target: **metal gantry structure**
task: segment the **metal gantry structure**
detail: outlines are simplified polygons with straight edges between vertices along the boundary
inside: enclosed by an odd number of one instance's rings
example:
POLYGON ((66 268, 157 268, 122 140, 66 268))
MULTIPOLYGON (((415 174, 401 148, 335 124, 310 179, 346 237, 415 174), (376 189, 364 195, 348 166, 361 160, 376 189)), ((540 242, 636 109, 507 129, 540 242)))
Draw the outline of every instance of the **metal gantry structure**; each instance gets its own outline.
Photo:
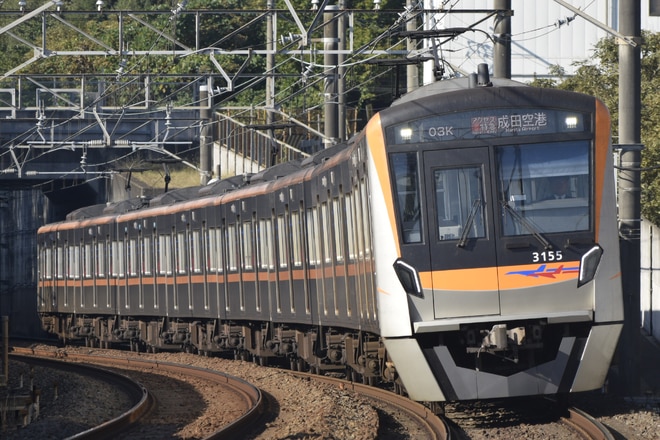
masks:
MULTIPOLYGON (((225 100, 244 90, 265 83, 265 100, 253 104, 249 112, 264 114, 264 120, 247 122, 236 129, 262 131, 278 150, 298 151, 296 147, 277 137, 276 131, 283 126, 297 126, 328 146, 346 138, 345 78, 347 66, 386 58, 411 63, 437 59, 436 49, 449 38, 446 33, 426 34, 428 17, 451 12, 440 10, 424 10, 421 2, 410 2, 400 10, 381 10, 379 1, 374 1, 374 10, 345 10, 344 0, 331 5, 329 0, 311 0, 309 11, 296 9, 291 0, 282 0, 285 7, 277 9, 274 0, 267 0, 263 10, 188 10, 186 0, 169 9, 160 11, 128 11, 106 10, 103 0, 96 0, 94 11, 68 11, 60 0, 49 0, 34 9, 24 0, 18 0, 16 10, 0 10, 0 37, 10 38, 33 55, 0 74, 0 148, 0 176, 21 178, 37 176, 107 173, 109 169, 94 169, 94 161, 106 162, 109 149, 122 157, 132 151, 155 151, 179 160, 179 151, 201 148, 201 163, 209 163, 207 145, 213 136, 212 117, 214 111, 232 112, 225 100), (306 87, 313 83, 323 85, 324 130, 283 110, 290 96, 277 90, 277 80, 281 66, 290 61, 301 66, 298 80, 306 87), (43 60, 57 57, 84 59, 102 57, 116 62, 114 69, 108 72, 25 74, 43 60), (204 56, 213 67, 210 71, 179 74, 167 74, 143 70, 143 60, 159 57, 175 62, 191 56, 204 56), (28 164, 56 149, 78 151, 74 169, 32 170, 28 164), (360 17, 384 16, 388 26, 372 41, 357 44, 356 31, 360 17), (237 28, 229 29, 211 45, 205 44, 205 25, 215 19, 239 16, 244 18, 237 28), (78 22, 97 16, 116 23, 116 32, 109 36, 83 29, 78 22), (263 46, 232 48, 226 43, 236 35, 265 35, 263 46), (65 50, 48 47, 55 34, 59 40, 78 41, 79 49, 65 50), (138 47, 131 39, 137 27, 154 42, 148 47, 138 47), (258 57, 265 58, 266 69, 258 75, 244 69, 258 57), (29 38, 21 32, 29 22, 33 29, 41 28, 40 43, 33 33, 29 38), (179 36, 178 27, 185 22, 188 34, 185 39, 179 36), (105 151, 103 158, 90 152, 96 149, 105 151), (407 35, 395 33, 405 28, 407 35)), ((203 184, 210 176, 210 170, 191 164, 201 172, 203 184)), ((503 11, 482 10, 486 21, 503 11)))

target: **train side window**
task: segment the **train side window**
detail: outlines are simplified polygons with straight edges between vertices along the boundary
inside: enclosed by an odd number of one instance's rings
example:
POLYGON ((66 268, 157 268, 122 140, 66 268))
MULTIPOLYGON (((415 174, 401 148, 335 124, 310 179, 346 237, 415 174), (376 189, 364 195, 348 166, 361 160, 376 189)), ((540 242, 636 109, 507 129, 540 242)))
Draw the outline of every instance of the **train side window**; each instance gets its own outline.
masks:
POLYGON ((343 234, 344 236, 343 226, 345 223, 343 216, 343 211, 341 208, 341 200, 338 198, 334 198, 332 203, 333 209, 333 224, 335 243, 335 254, 337 262, 344 262, 344 245, 343 234))
POLYGON ((327 202, 323 202, 321 205, 320 231, 324 231, 322 249, 323 247, 323 259, 325 263, 332 263, 331 239, 332 241, 329 219, 329 213, 328 206, 327 202))
POLYGON ((261 219, 259 222, 259 229, 258 233, 259 237, 258 243, 259 255, 259 266, 261 270, 273 269, 273 254, 272 252, 273 246, 269 244, 272 243, 272 222, 268 219, 261 219))
POLYGON ((347 236, 348 256, 349 260, 354 261, 356 258, 355 231, 355 227, 357 220, 355 217, 353 206, 353 194, 351 193, 345 195, 346 224, 347 232, 347 236))
POLYGON ((284 215, 280 215, 277 219, 277 223, 278 247, 279 267, 283 269, 288 268, 287 238, 288 234, 284 215))
POLYGON ((207 254, 208 266, 208 270, 214 272, 223 272, 222 247, 222 230, 219 228, 208 228, 208 238, 207 242, 208 246, 207 254))
POLYGON ((106 269, 106 250, 105 243, 101 242, 96 244, 95 261, 96 259, 96 271, 97 277, 105 277, 106 269))
POLYGON ((143 275, 152 275, 152 268, 153 264, 152 259, 153 252, 152 245, 152 241, 151 237, 146 237, 146 235, 143 239, 143 247, 141 257, 142 271, 143 275))
POLYGON ((45 269, 44 279, 52 279, 53 275, 53 253, 52 248, 48 247, 44 249, 45 269))
POLYGON ((83 261, 84 259, 83 274, 84 278, 88 278, 88 279, 93 277, 93 265, 92 244, 84 244, 84 252, 83 261))
POLYGON ((161 275, 172 275, 172 250, 170 236, 165 234, 159 236, 159 246, 157 256, 158 254, 157 264, 158 262, 158 273, 161 275))
POLYGON ((237 233, 235 224, 227 225, 227 246, 228 270, 232 271, 236 271, 238 269, 237 262, 237 233))
POLYGON ((67 274, 69 279, 76 279, 80 278, 80 247, 76 245, 67 247, 68 260, 67 269, 67 274))
POLYGON ((128 243, 128 260, 129 258, 128 271, 130 276, 138 276, 138 256, 137 239, 130 239, 128 243))
POLYGON ((252 223, 249 221, 244 221, 242 227, 242 241, 241 245, 242 249, 243 265, 243 270, 253 270, 253 253, 252 246, 253 240, 252 227, 252 223))
POLYGON ((311 265, 316 265, 320 264, 319 250, 318 241, 320 232, 318 224, 318 212, 316 207, 307 209, 307 215, 308 249, 309 263, 311 265))
POLYGON ((365 214, 362 210, 361 192, 359 186, 354 186, 354 193, 355 197, 353 198, 354 206, 354 211, 356 214, 356 248, 358 257, 360 258, 364 257, 364 247, 365 243, 364 238, 364 228, 363 217, 365 214))
POLYGON ((177 264, 176 269, 178 274, 185 274, 186 272, 187 259, 186 244, 186 236, 185 232, 178 232, 176 235, 176 260, 177 264))
POLYGON ((55 260, 56 268, 56 276, 59 280, 64 278, 64 249, 61 245, 56 248, 56 262, 55 260))
POLYGON ((190 250, 191 258, 191 271, 195 273, 201 273, 202 271, 201 263, 202 259, 201 252, 201 231, 197 230, 193 230, 191 236, 190 250))
POLYGON ((413 152, 406 153, 394 153, 390 155, 390 160, 395 183, 394 188, 398 214, 403 243, 421 243, 422 239, 420 194, 420 190, 418 178, 419 175, 417 153, 413 152))
POLYGON ((292 211, 290 216, 291 220, 292 253, 293 255, 293 267, 301 267, 302 265, 301 233, 300 217, 300 213, 296 211, 292 211))
POLYGON ((113 277, 123 277, 125 274, 125 260, 124 245, 123 241, 113 241, 111 245, 111 273, 113 277))
POLYGON ((369 196, 368 183, 367 179, 362 179, 360 188, 361 192, 362 213, 361 217, 363 224, 365 253, 367 257, 371 254, 372 247, 371 238, 371 226, 370 213, 368 205, 369 196))

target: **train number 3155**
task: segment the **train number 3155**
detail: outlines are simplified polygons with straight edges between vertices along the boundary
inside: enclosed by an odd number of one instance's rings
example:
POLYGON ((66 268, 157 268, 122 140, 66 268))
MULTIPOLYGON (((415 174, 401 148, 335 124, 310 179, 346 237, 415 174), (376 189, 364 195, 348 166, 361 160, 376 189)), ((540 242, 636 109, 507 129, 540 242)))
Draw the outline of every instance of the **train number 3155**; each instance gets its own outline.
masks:
POLYGON ((534 263, 539 262, 547 262, 560 261, 564 258, 561 250, 554 251, 550 250, 551 251, 535 252, 532 253, 532 260, 534 263))

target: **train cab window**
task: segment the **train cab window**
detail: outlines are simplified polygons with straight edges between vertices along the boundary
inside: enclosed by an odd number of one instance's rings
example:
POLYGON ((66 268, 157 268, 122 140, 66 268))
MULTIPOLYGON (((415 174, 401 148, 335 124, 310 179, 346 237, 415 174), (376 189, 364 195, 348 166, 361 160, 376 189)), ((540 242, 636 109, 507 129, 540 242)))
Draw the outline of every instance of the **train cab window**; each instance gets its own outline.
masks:
POLYGON ((390 155, 390 159, 394 177, 397 206, 403 242, 406 243, 420 243, 422 240, 420 198, 420 192, 418 179, 419 173, 418 167, 417 154, 413 153, 395 153, 390 155))
POLYGON ((438 169, 434 171, 434 188, 439 241, 454 240, 468 238, 479 238, 485 236, 484 217, 484 204, 482 171, 480 167, 461 167, 457 168, 438 169))
POLYGON ((497 151, 498 173, 499 202, 502 213, 504 235, 510 236, 588 230, 591 224, 589 207, 591 196, 591 181, 589 167, 589 141, 576 141, 500 147, 497 151))

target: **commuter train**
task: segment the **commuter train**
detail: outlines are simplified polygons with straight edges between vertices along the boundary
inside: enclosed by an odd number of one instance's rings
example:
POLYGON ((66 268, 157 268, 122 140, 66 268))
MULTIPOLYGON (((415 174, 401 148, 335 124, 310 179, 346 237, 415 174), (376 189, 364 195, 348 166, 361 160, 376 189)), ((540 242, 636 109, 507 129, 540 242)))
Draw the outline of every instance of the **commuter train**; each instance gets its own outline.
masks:
POLYGON ((66 341, 75 339, 92 347, 125 344, 133 350, 185 350, 205 355, 225 353, 262 363, 282 362, 289 367, 320 373, 338 371, 364 383, 387 382, 417 401, 435 402, 577 392, 603 386, 623 323, 618 235, 609 111, 599 100, 582 94, 529 86, 509 80, 488 78, 487 71, 464 78, 440 81, 407 94, 371 118, 354 138, 302 160, 277 165, 256 174, 229 178, 201 187, 173 190, 149 200, 139 199, 79 209, 62 221, 38 229, 38 309, 44 329, 66 341))

